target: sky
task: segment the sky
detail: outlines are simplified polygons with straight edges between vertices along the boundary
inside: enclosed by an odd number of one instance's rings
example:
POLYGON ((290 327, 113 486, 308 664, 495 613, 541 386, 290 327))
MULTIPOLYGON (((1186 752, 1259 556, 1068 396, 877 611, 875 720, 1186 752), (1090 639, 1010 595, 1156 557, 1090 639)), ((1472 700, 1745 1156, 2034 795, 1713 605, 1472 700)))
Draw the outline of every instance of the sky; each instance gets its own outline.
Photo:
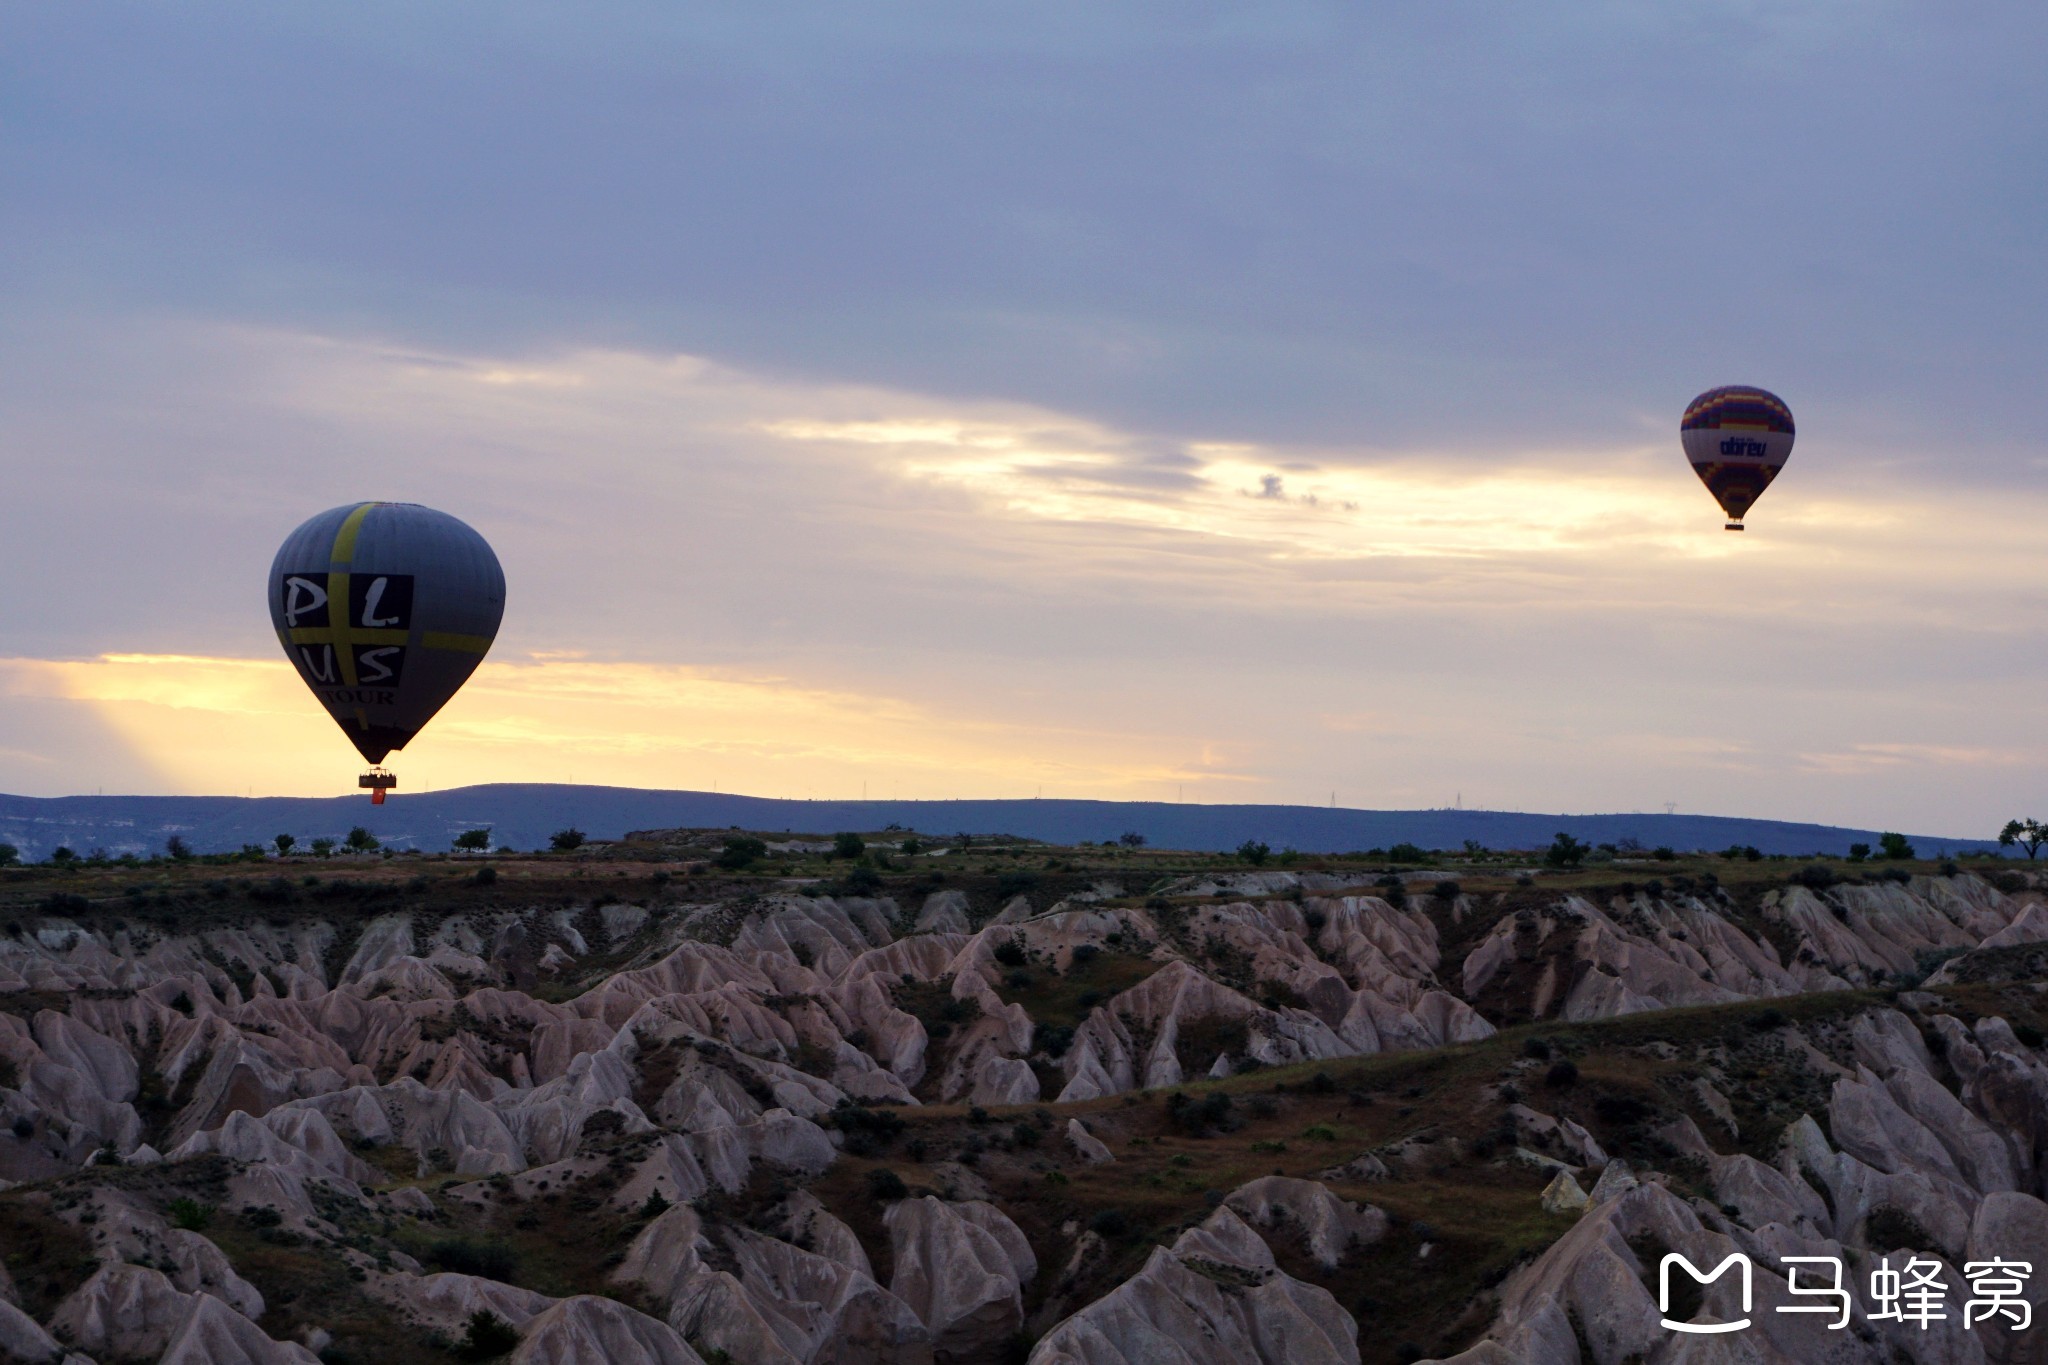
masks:
POLYGON ((504 630, 473 682, 392 765, 408 789, 500 780, 599 782, 814 797, 1087 797, 1596 812, 1666 809, 1977 835, 2048 808, 2037 719, 2048 649, 2048 448, 2038 418, 2048 274, 2048 10, 2003 0, 1581 0, 1577 3, 870 3, 43 4, 0 0, 0 791, 324 794, 353 788, 357 757, 282 661, 262 600, 271 553, 308 516, 359 499, 417 500, 468 520, 495 545, 510 584, 504 630), (1771 387, 1799 416, 1793 459, 1735 537, 1680 456, 1676 419, 1695 392, 1725 382, 1771 387))

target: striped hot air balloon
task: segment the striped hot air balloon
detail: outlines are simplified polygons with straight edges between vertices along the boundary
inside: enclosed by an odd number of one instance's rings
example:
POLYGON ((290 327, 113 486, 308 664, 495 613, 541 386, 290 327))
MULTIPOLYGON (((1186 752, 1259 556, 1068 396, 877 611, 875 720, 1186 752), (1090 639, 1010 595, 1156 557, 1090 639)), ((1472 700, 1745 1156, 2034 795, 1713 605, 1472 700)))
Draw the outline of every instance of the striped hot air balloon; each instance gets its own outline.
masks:
POLYGON ((300 675, 374 769, 360 780, 378 803, 396 780, 377 767, 390 751, 403 748, 460 688, 482 660, 498 631, 505 600, 504 574, 492 549, 476 531, 452 516, 416 504, 368 502, 334 508, 305 522, 287 538, 273 562, 268 585, 270 612, 281 643, 300 675))
POLYGON ((1681 421, 1681 436, 1687 460, 1729 517, 1726 530, 1741 531, 1743 517, 1788 460, 1796 433, 1790 408, 1770 391, 1750 386, 1723 386, 1698 395, 1687 408, 1681 421))

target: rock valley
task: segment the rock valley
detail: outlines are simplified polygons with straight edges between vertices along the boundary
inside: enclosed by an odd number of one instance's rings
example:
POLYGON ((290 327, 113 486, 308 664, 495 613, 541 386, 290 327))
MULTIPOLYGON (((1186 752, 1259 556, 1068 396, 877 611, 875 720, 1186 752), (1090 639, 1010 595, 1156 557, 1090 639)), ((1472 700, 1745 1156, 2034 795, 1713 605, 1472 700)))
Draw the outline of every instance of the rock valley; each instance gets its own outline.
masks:
MULTIPOLYGON (((309 858, 11 869, 0 890, 0 1359, 36 1362, 735 1362, 798 1365, 1029 1361, 1030 1365, 1683 1362, 1966 1365, 2048 1362, 2048 1327, 1961 1326, 1961 1293, 1932 1329, 1874 1318, 1861 1288, 1848 1328, 1790 1313, 1782 1256, 1840 1256, 1857 1284, 1884 1255, 1938 1258, 1956 1291, 1964 1264, 1994 1255, 2034 1263, 2027 1302, 2048 1304, 2048 891, 2019 862, 1903 867, 1689 858, 1549 872, 1490 856, 1393 873, 1381 861, 1310 859, 1253 869, 1213 856, 1025 845, 908 851, 876 845, 853 873, 794 843, 750 869, 720 870, 717 835, 669 830, 552 856, 309 858), (1657 1262, 1674 1250, 1704 1268, 1739 1250, 1756 1261, 1754 1327, 1738 1335, 1684 1336, 1660 1325, 1657 1262)), ((1684 1305, 1701 1322, 1741 1317, 1725 1280, 1684 1305)))

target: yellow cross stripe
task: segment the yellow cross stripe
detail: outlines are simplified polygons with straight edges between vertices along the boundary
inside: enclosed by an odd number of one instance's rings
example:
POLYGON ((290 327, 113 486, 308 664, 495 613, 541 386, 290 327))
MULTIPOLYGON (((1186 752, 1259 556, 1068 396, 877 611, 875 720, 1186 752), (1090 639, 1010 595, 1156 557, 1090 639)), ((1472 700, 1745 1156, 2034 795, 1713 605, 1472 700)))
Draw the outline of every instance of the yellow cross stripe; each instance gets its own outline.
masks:
POLYGON ((385 629, 344 631, 332 628, 307 628, 294 628, 288 632, 288 644, 349 644, 372 645, 404 645, 408 643, 408 632, 402 629, 385 629))
POLYGON ((424 632, 421 642, 424 648, 468 653, 485 654, 492 641, 482 636, 445 632, 424 632))
POLYGON ((327 633, 336 647, 344 683, 349 686, 357 685, 353 653, 349 646, 354 640, 348 619, 350 602, 350 575, 346 572, 331 572, 328 576, 329 610, 330 627, 327 633))
POLYGON ((332 550, 331 559, 339 563, 352 563, 354 550, 362 524, 369 511, 382 504, 373 502, 358 505, 345 519, 338 531, 332 550))
MULTIPOLYGON (((332 643, 337 647, 338 662, 344 683, 352 687, 358 685, 352 644, 372 642, 353 632, 349 621, 350 575, 347 571, 331 571, 328 576, 330 638, 318 643, 332 643)), ((354 507, 338 530, 331 555, 332 562, 342 564, 351 563, 361 527, 369 511, 381 504, 370 502, 354 507)), ((403 632, 397 632, 401 637, 396 643, 404 644, 403 632)))

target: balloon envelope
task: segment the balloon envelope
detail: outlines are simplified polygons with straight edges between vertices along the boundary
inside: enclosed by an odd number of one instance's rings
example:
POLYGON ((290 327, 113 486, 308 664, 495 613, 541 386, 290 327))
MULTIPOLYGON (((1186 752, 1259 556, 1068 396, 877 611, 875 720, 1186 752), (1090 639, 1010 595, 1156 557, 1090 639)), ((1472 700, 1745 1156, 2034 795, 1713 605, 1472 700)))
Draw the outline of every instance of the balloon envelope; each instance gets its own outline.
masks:
POLYGON ((498 630, 504 607, 504 578, 497 558, 479 533, 454 517, 414 504, 371 502, 334 508, 305 522, 286 539, 273 562, 268 588, 271 614, 281 642, 300 675, 370 763, 379 763, 389 751, 402 748, 458 690, 482 660, 498 630))
POLYGON ((1733 522, 1739 522, 1787 461, 1796 433, 1790 408, 1773 393, 1751 386, 1725 386, 1702 393, 1687 407, 1681 422, 1681 437, 1688 461, 1733 522))

